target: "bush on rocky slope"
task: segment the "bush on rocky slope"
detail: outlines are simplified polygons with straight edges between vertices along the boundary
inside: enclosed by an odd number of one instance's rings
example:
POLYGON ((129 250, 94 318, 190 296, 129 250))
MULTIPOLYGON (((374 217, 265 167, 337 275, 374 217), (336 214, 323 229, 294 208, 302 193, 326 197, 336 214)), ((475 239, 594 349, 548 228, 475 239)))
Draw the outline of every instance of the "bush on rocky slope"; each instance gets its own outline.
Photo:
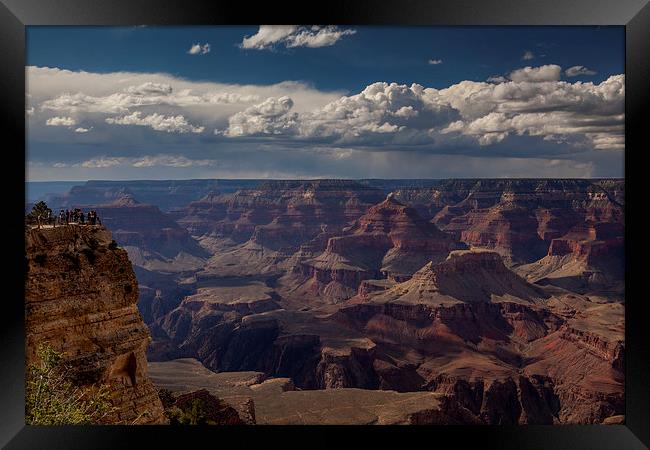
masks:
POLYGON ((103 385, 82 388, 74 385, 70 380, 69 369, 63 361, 64 354, 55 351, 49 345, 40 345, 37 353, 39 361, 30 365, 28 369, 26 387, 26 425, 76 425, 97 423, 113 408, 110 401, 110 392, 107 386, 103 385))

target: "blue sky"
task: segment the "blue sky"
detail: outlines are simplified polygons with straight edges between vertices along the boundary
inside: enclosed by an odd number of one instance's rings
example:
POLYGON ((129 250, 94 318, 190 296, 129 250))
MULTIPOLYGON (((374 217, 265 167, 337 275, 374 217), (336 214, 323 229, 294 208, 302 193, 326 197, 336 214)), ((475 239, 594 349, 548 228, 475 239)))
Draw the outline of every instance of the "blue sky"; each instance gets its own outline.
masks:
POLYGON ((27 62, 28 176, 31 180, 118 178, 267 177, 275 178, 360 177, 589 176, 623 176, 624 27, 274 27, 29 27, 27 33, 27 62))

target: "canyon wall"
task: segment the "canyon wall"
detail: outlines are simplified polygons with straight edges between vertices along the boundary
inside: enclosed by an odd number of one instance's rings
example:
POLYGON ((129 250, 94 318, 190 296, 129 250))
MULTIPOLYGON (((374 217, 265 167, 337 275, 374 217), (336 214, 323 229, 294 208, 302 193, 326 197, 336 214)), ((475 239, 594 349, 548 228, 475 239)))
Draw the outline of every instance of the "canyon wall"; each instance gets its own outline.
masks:
POLYGON ((34 362, 39 344, 48 344, 55 350, 65 354, 65 361, 71 368, 71 376, 74 383, 80 386, 107 384, 111 391, 111 401, 115 409, 101 420, 109 424, 159 424, 167 423, 157 391, 147 376, 146 350, 150 340, 150 334, 137 309, 138 285, 126 252, 117 246, 110 233, 101 226, 62 226, 40 230, 32 229, 26 231, 26 258, 27 272, 25 289, 26 345, 27 364, 34 362))

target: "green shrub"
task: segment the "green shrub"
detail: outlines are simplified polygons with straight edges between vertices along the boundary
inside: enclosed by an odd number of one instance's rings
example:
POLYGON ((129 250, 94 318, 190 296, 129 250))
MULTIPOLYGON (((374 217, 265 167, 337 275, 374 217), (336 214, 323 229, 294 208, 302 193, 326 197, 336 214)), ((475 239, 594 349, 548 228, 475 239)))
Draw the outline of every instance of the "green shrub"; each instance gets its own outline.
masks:
POLYGON ((216 425, 216 422, 210 419, 210 412, 204 401, 200 399, 193 399, 190 407, 183 410, 176 406, 175 405, 165 409, 165 414, 169 419, 171 425, 216 425))
POLYGON ((164 408, 164 414, 168 418, 171 425, 240 425, 244 423, 236 410, 204 389, 174 396, 172 392, 166 389, 160 389, 158 393, 164 408))
POLYGON ((110 392, 108 386, 104 385, 89 387, 80 387, 73 384, 70 378, 70 368, 63 362, 64 355, 54 350, 48 345, 40 345, 37 351, 38 362, 30 365, 27 372, 26 389, 26 415, 25 420, 27 425, 68 425, 91 424, 97 423, 113 410, 110 400, 110 392))
POLYGON ((173 395, 173 394, 169 389, 161 388, 158 392, 160 400, 161 400, 162 404, 165 409, 169 408, 174 405, 175 399, 173 395))

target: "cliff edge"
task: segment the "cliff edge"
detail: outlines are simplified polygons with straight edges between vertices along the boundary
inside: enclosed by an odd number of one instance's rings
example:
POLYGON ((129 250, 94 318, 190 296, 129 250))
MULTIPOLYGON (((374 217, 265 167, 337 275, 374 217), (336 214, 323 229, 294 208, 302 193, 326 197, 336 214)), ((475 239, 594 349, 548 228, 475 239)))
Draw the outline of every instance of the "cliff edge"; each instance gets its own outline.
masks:
POLYGON ((35 361, 37 347, 42 343, 47 343, 55 350, 65 353, 74 383, 81 386, 103 383, 110 387, 114 411, 102 420, 109 424, 159 424, 166 423, 162 405, 156 390, 147 373, 146 349, 150 339, 149 332, 137 309, 138 285, 126 251, 118 247, 107 230, 99 226, 81 226, 71 225, 54 228, 26 230, 26 281, 25 290, 26 364, 35 361))

